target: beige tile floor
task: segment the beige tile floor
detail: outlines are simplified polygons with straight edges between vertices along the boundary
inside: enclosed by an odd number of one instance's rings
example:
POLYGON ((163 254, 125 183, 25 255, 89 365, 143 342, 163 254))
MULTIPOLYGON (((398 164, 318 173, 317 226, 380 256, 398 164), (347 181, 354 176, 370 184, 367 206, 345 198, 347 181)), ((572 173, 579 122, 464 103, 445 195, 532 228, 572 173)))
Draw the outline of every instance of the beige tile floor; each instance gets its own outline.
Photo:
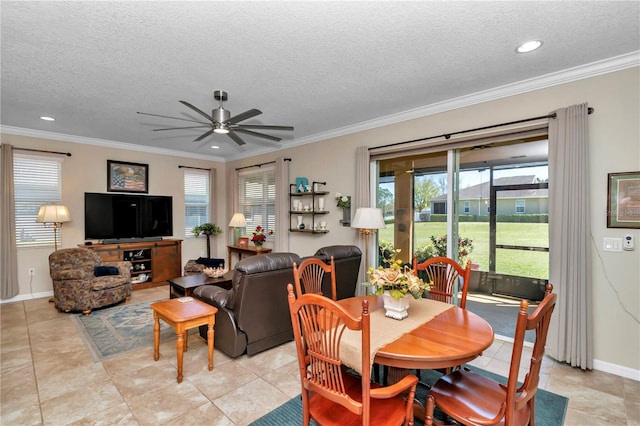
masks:
MULTIPOLYGON (((208 372, 206 343, 193 333, 184 360, 184 381, 176 384, 175 341, 161 343, 161 359, 154 363, 152 348, 143 349, 102 362, 93 363, 68 314, 58 313, 47 298, 1 304, 0 384, 1 388, 0 425, 246 425, 300 393, 295 351, 292 342, 251 357, 243 356, 234 360, 215 350, 214 371, 208 372)), ((570 398, 565 425, 640 425, 640 382, 596 371, 584 372, 546 358, 540 387, 570 398)), ((474 362, 477 366, 506 376, 511 345, 507 342, 496 340, 492 347, 474 362)), ((165 286, 135 291, 129 303, 133 303, 167 297, 169 289, 165 286)))

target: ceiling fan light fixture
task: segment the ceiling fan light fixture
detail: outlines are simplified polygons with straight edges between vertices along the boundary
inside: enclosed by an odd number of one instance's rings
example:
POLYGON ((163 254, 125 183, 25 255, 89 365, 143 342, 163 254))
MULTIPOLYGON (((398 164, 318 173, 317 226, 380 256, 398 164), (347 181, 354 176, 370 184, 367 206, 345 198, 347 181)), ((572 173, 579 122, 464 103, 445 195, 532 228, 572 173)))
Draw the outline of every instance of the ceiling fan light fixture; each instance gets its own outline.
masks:
POLYGON ((229 132, 229 130, 225 124, 219 124, 221 125, 217 125, 214 129, 214 133, 223 134, 228 134, 229 132))

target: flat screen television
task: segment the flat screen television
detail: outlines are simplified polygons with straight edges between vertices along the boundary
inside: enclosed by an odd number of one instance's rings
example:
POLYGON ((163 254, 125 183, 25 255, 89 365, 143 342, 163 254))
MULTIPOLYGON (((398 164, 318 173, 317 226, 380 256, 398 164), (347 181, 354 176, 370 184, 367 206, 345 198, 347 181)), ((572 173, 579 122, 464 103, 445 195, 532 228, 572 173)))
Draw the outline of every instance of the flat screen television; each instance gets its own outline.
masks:
POLYGON ((85 193, 85 239, 92 239, 103 240, 160 237, 173 235, 172 224, 172 196, 166 196, 93 193, 85 193))

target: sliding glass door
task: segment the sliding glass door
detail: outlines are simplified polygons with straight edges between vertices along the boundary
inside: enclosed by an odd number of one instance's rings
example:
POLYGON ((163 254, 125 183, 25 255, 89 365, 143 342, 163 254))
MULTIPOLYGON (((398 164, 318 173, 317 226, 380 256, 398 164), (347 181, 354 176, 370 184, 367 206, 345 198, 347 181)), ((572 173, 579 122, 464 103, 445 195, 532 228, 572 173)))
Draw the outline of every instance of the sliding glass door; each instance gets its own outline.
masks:
POLYGON ((401 249, 399 256, 406 264, 412 264, 414 254, 420 263, 430 257, 442 255, 457 259, 461 263, 471 260, 473 269, 471 291, 541 300, 548 275, 548 211, 547 140, 539 137, 526 140, 516 140, 388 159, 378 161, 378 206, 382 209, 388 226, 379 232, 380 262, 390 248, 401 249))

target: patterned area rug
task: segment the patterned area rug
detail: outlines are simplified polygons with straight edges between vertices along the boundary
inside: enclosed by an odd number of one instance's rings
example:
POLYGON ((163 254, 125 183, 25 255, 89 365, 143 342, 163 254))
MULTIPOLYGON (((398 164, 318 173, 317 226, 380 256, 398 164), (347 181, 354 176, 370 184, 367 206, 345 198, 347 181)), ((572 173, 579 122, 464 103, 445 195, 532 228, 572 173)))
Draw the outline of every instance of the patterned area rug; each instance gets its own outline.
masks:
MULTIPOLYGON (((133 304, 126 304, 93 311, 88 317, 81 314, 73 315, 72 320, 76 326, 87 348, 91 354, 95 363, 146 347, 153 347, 153 312, 149 305, 155 301, 133 304)), ((176 338, 174 329, 161 321, 161 342, 169 341, 176 338)))
MULTIPOLYGON (((563 426, 568 404, 568 398, 539 388, 536 393, 535 408, 535 417, 537 426, 563 426)), ((249 425, 251 426, 270 426, 274 425, 283 426, 296 426, 302 424, 302 406, 300 394, 249 425)), ((419 383, 416 393, 416 399, 424 404, 428 390, 428 386, 432 385, 436 381, 440 374, 434 371, 426 371, 422 370, 422 382, 419 383)), ((498 381, 505 384, 507 379, 501 376, 481 369, 476 367, 467 366, 469 369, 498 381)), ((415 426, 423 426, 422 422, 416 419, 415 426)), ((311 421, 311 425, 316 425, 315 421, 311 421)))

